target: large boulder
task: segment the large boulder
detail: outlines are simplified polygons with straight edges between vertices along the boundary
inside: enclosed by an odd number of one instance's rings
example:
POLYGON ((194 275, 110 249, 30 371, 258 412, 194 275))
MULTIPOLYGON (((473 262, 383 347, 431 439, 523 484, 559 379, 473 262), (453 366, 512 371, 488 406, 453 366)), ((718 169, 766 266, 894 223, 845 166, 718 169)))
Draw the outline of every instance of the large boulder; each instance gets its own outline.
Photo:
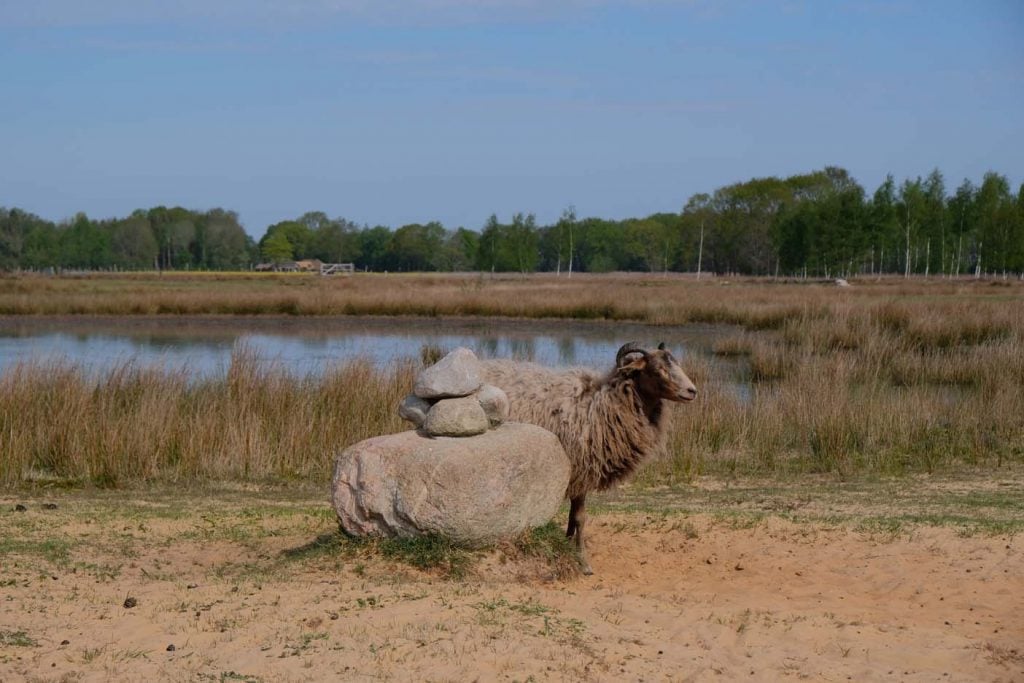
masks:
POLYGON ((509 422, 473 438, 434 438, 412 431, 372 438, 349 447, 336 458, 331 498, 343 529, 351 535, 408 536, 436 533, 468 546, 485 545, 550 521, 563 499, 570 475, 570 464, 556 436, 538 426, 509 422))
POLYGON ((416 379, 413 392, 415 396, 424 399, 434 399, 466 396, 476 391, 482 385, 480 364, 474 353, 467 348, 458 347, 433 365, 423 370, 416 379))

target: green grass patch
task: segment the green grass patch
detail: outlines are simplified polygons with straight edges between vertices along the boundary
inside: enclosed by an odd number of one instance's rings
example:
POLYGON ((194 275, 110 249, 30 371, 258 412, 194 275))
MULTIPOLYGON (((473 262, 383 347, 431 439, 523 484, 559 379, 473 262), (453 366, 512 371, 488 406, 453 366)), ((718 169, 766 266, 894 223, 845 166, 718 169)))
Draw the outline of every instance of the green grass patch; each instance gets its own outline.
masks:
POLYGON ((72 548, 77 544, 63 538, 46 538, 36 539, 16 538, 8 536, 0 539, 0 557, 15 556, 30 556, 40 558, 54 565, 64 566, 69 563, 72 548))
POLYGON ((376 548, 384 558, 397 560, 421 570, 438 570, 444 576, 455 579, 464 577, 471 564, 472 555, 469 550, 440 535, 432 534, 409 538, 396 538, 382 539, 376 542, 376 548))
POLYGON ((4 629, 0 631, 0 647, 37 647, 38 643, 23 630, 8 630, 4 629))

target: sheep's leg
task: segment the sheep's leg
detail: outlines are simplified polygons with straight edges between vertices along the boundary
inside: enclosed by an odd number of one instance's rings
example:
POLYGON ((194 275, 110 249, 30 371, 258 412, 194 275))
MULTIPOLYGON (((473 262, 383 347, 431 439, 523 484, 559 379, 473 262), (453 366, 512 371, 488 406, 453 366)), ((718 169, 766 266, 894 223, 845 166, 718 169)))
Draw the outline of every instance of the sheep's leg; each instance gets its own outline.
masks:
POLYGON ((585 503, 586 494, 570 499, 570 510, 567 531, 567 537, 573 538, 577 551, 582 572, 587 576, 593 573, 586 551, 584 535, 584 528, 586 520, 585 503))

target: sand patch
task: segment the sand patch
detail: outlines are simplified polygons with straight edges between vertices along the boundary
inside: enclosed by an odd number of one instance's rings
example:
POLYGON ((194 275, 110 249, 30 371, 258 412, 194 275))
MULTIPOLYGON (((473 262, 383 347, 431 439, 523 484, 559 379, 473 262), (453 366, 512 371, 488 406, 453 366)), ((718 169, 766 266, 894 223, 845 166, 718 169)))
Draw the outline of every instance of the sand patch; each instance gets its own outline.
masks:
POLYGON ((661 514, 599 510, 590 523, 594 577, 549 578, 534 562, 511 560, 498 553, 477 560, 465 578, 449 579, 375 556, 314 543, 332 532, 334 522, 321 499, 261 495, 258 504, 233 493, 217 497, 61 494, 56 511, 41 509, 42 499, 28 499, 28 512, 13 512, 14 498, 0 500, 4 541, 0 579, 0 680, 279 681, 334 680, 724 680, 867 680, 1024 681, 1024 610, 1020 609, 1024 578, 1021 537, 923 525, 891 532, 852 523, 824 523, 775 515, 727 518, 718 512, 661 514))

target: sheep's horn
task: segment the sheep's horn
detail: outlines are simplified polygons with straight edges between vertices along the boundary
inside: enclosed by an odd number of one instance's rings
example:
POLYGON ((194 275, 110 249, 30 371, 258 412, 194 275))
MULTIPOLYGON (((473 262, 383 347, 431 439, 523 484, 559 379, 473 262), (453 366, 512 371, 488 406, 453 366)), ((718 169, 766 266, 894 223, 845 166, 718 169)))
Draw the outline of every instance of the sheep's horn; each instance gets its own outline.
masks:
POLYGON ((616 367, 620 366, 624 357, 631 353, 641 353, 646 357, 649 355, 647 351, 642 348, 637 342, 628 342, 621 347, 617 353, 616 358, 616 367))

